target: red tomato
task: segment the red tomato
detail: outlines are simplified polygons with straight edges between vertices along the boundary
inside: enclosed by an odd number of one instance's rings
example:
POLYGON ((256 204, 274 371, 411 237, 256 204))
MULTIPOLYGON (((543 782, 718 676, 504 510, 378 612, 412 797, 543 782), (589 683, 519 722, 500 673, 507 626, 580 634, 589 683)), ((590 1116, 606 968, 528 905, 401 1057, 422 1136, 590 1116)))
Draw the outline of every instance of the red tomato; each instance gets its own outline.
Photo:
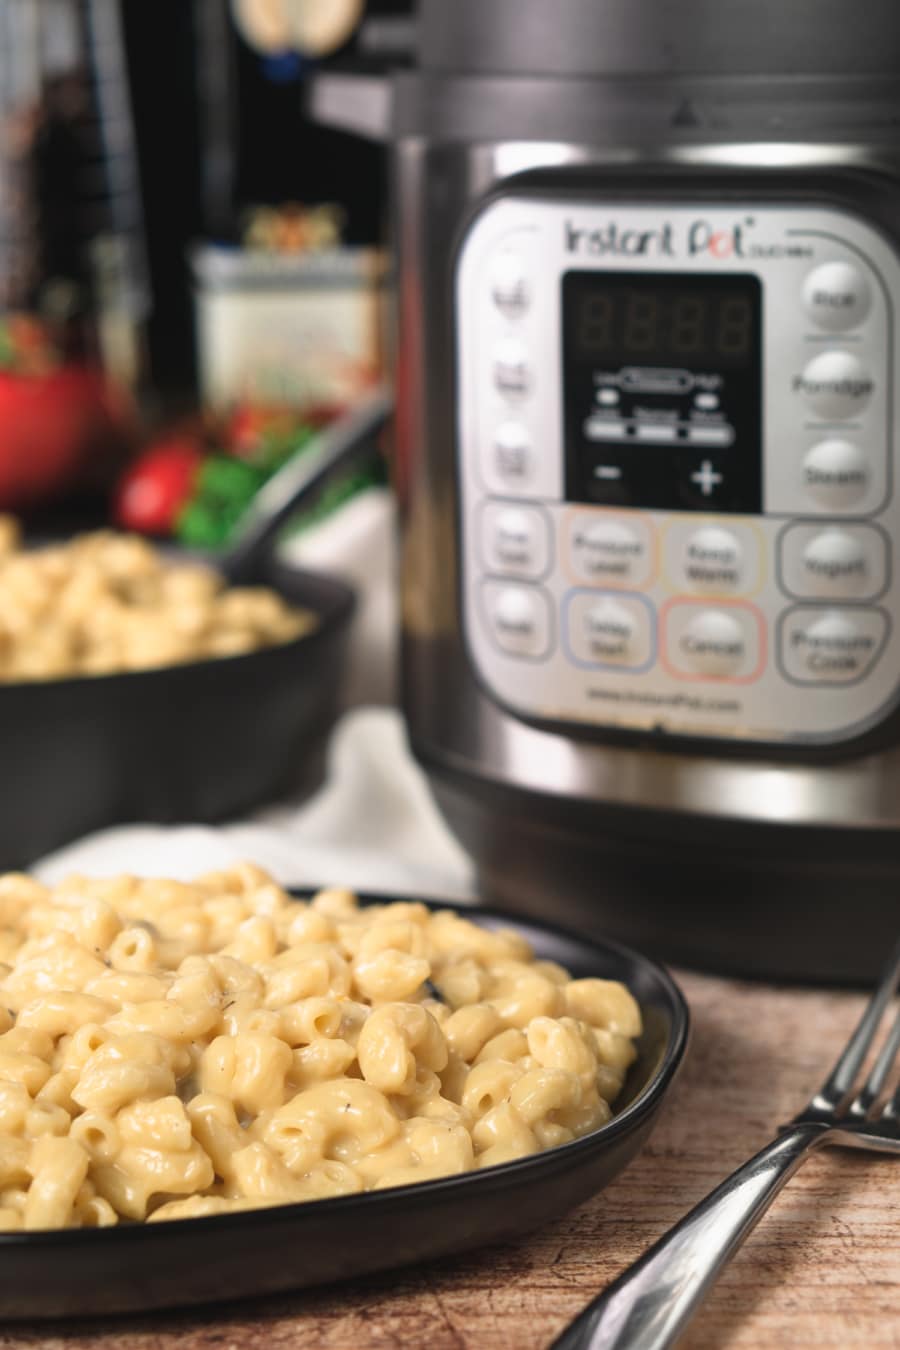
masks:
POLYGON ((70 364, 40 375, 21 375, 0 370, 0 509, 18 509, 65 490, 89 463, 93 450, 107 450, 117 430, 109 386, 99 371, 70 364))
POLYGON ((197 443, 184 437, 175 436, 158 442, 146 450, 128 470, 118 484, 113 503, 113 515, 117 524, 126 529, 149 534, 165 535, 170 533, 179 512, 192 494, 204 453, 197 443))

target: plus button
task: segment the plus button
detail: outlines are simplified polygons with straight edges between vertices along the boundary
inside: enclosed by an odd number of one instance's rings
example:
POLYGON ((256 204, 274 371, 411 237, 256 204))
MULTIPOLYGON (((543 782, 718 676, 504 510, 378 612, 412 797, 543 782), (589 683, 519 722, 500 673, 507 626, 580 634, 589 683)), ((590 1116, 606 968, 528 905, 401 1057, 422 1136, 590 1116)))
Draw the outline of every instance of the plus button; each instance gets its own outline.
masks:
POLYGON ((715 488, 723 481, 723 475, 714 469, 712 463, 707 459, 702 462, 700 469, 691 474, 691 481, 697 484, 705 497, 710 496, 715 488))

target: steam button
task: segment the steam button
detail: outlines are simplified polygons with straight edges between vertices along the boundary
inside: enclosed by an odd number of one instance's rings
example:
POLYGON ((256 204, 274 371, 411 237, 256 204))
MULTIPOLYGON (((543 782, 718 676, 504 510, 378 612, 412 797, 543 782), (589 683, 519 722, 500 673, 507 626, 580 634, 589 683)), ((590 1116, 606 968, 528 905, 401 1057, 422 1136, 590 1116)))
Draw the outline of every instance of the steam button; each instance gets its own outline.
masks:
POLYGON ((802 374, 795 376, 793 382, 793 392, 802 394, 813 413, 826 420, 843 420, 853 418, 862 412, 869 403, 875 388, 874 381, 860 360, 850 352, 834 350, 821 353, 808 363, 802 374))
POLYGON ((853 506, 865 496, 869 481, 869 464, 866 456, 860 447, 848 441, 830 438, 815 445, 807 453, 803 461, 803 483, 809 495, 826 507, 834 509, 853 506))
POLYGON ((807 314, 816 326, 829 332, 842 332, 858 327, 868 315, 871 303, 871 294, 867 281, 858 269, 848 262, 833 261, 820 265, 808 276, 803 288, 803 301, 807 314))
POLYGON ((520 257, 512 252, 503 252, 496 258, 491 271, 491 295, 496 306, 506 318, 513 319, 520 317, 529 309, 531 294, 528 275, 520 257))

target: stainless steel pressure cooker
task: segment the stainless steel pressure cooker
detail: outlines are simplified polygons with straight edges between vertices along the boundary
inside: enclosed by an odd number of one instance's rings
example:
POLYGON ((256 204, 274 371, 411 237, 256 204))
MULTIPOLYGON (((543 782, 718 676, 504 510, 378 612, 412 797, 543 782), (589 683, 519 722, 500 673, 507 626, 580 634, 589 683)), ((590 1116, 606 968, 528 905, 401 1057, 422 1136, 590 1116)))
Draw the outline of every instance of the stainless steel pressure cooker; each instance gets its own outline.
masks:
POLYGON ((398 263, 397 478, 403 521, 403 697, 411 743, 453 828, 475 856, 485 893, 509 906, 633 940, 665 957, 751 973, 853 979, 871 972, 900 926, 900 519, 898 438, 900 269, 900 13, 895 0, 557 0, 422 0, 416 61, 385 80, 356 74, 322 80, 315 95, 320 118, 393 142, 398 263))

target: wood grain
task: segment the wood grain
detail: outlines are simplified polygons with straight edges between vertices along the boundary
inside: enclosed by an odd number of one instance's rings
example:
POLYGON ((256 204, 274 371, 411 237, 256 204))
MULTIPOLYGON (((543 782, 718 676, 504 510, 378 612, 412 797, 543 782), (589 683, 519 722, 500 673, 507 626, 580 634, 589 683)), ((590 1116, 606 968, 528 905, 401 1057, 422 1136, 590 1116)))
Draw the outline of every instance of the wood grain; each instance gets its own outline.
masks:
MULTIPOLYGON (((777 988, 686 974, 680 977, 693 1011, 694 1034, 687 1062, 649 1147, 613 1185, 571 1214, 516 1244, 386 1276, 290 1297, 66 1326, 25 1324, 0 1328, 0 1349, 70 1350, 312 1350, 542 1350, 586 1301, 725 1175, 768 1140, 776 1124, 793 1113, 824 1076, 865 1001, 857 994, 777 988)), ((824 1350, 900 1350, 900 1169, 896 1161, 830 1149, 813 1157, 790 1183, 715 1289, 682 1344, 683 1350, 792 1350, 804 1346, 824 1350)))

